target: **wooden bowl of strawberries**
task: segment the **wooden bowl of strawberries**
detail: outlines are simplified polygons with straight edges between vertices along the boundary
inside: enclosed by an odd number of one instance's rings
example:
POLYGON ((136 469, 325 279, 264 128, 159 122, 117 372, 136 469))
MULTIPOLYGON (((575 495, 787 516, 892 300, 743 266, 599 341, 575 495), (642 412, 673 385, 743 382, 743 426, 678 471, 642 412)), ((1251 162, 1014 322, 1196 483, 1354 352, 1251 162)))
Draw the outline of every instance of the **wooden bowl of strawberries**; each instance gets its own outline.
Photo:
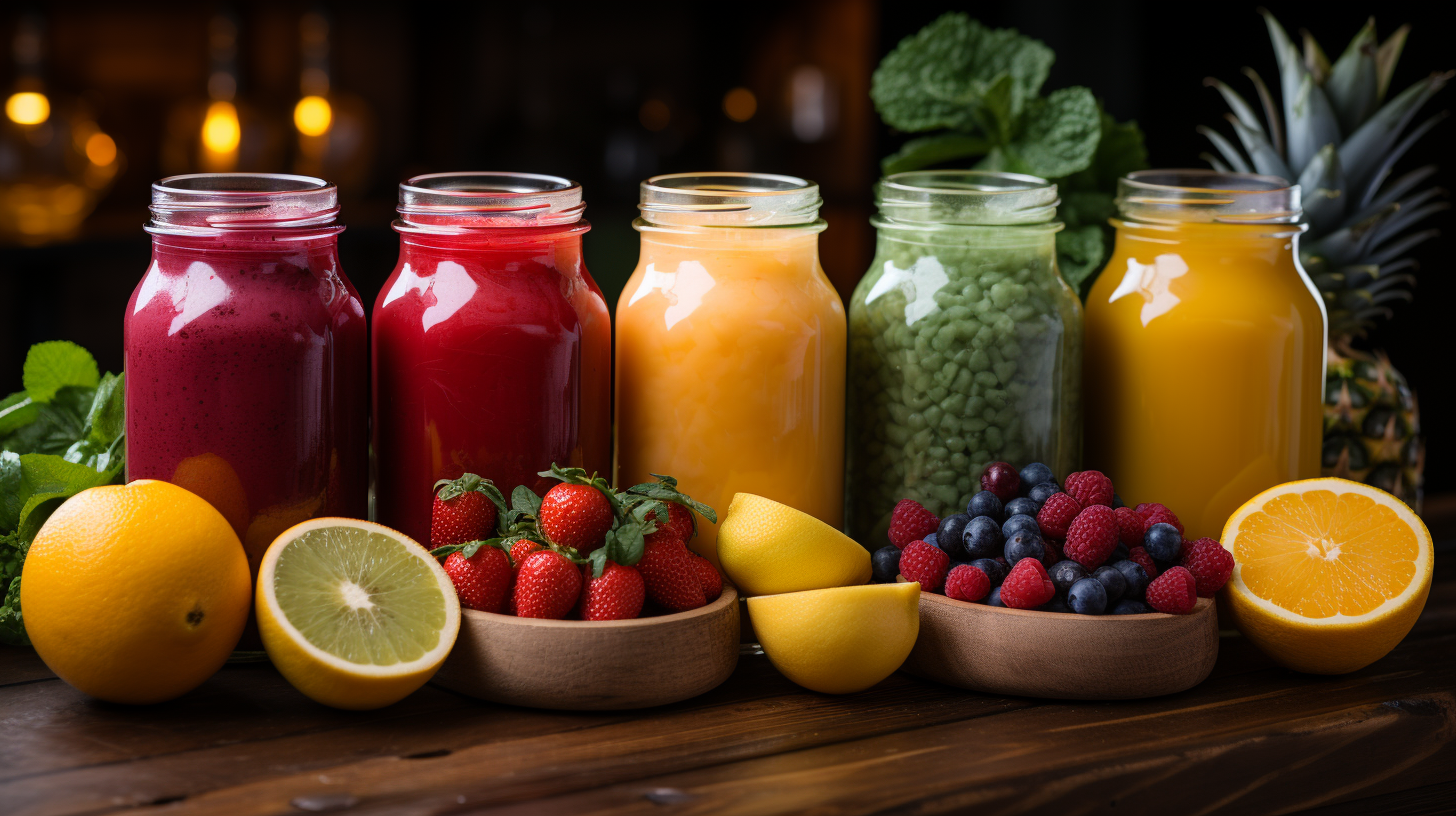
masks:
POLYGON ((698 696, 725 681, 738 663, 740 629, 738 595, 711 563, 686 548, 695 531, 694 511, 716 521, 714 511, 681 493, 670 476, 619 492, 596 476, 554 466, 545 474, 562 480, 539 499, 525 486, 513 491, 509 504, 490 482, 470 475, 438 485, 432 539, 462 603, 461 629, 453 651, 432 682, 457 692, 499 703, 561 710, 617 710, 658 706, 698 696), (475 510, 491 505, 468 525, 458 523, 464 508, 475 510), (488 502, 467 494, 481 492, 488 502))

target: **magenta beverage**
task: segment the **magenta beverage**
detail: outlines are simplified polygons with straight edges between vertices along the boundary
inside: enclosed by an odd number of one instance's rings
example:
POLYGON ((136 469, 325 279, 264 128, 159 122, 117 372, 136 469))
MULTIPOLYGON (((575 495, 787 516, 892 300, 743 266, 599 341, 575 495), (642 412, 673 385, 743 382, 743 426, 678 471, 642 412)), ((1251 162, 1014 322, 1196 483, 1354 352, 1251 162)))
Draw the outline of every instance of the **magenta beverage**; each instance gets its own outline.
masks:
POLYGON ((167 178, 153 185, 152 218, 146 229, 153 237, 153 259, 128 305, 124 321, 127 479, 158 479, 178 484, 208 500, 231 524, 244 544, 255 577, 263 552, 279 533, 299 522, 318 516, 367 517, 368 355, 365 314, 359 296, 338 265, 336 189, 322 180, 298 176, 249 174, 200 174, 167 178))

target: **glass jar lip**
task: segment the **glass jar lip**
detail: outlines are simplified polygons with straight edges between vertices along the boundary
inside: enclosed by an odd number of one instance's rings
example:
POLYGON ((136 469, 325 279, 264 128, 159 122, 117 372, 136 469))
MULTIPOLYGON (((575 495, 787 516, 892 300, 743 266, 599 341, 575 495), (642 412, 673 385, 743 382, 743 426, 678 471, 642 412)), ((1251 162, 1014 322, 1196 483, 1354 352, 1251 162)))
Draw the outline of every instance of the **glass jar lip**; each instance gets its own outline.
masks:
POLYGON ((402 216, 393 223, 396 231, 454 234, 480 229, 558 226, 581 222, 585 206, 581 184, 564 177, 531 173, 503 171, 451 171, 414 176, 399 185, 397 212, 402 216))
POLYGON ((1296 223, 1302 218, 1301 187, 1279 177, 1259 174, 1226 172, 1210 169, 1190 168, 1186 169, 1154 169, 1133 172, 1119 179, 1116 203, 1119 213, 1128 220, 1157 223, 1199 222, 1241 224, 1296 223))
POLYGON ((876 186, 876 202, 879 212, 875 225, 932 228, 948 226, 994 226, 1051 225, 1060 202, 1057 184, 1032 175, 987 170, 949 169, 908 171, 883 177, 876 186))
POLYGON ((336 186, 320 178, 290 174, 238 173, 194 173, 167 177, 152 183, 151 219, 144 228, 151 234, 209 236, 253 230, 288 231, 307 237, 340 232, 345 228, 334 223, 340 211, 336 186))
POLYGON ((638 229, 650 229, 654 227, 695 228, 801 227, 823 229, 823 222, 817 215, 822 202, 819 185, 813 181, 789 175, 749 172, 714 171, 665 174, 651 177, 640 184, 638 229))

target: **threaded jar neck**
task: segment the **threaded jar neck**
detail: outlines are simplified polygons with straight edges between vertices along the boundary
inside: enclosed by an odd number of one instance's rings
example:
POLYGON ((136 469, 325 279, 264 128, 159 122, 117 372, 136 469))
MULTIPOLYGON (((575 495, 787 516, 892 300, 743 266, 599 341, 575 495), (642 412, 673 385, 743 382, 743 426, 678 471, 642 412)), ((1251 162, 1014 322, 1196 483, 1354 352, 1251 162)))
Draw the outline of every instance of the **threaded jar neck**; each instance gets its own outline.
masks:
POLYGON ((1205 169, 1139 170, 1119 179, 1116 203, 1120 216, 1130 221, 1154 224, 1203 223, 1230 224, 1295 224, 1302 218, 1301 187, 1278 177, 1244 173, 1230 173, 1205 169))
POLYGON ((1028 175, 978 170, 929 170, 898 173, 881 179, 876 187, 877 216, 871 221, 876 227, 927 230, 969 226, 1028 226, 1059 230, 1062 225, 1054 220, 1059 202, 1057 186, 1047 180, 1028 175))
POLYGON ((462 236, 537 228, 549 228, 549 232, 586 232, 590 226, 581 218, 586 206, 580 184, 562 177, 525 173, 483 171, 438 173, 413 177, 400 185, 397 212, 402 216, 393 223, 394 230, 407 234, 462 236))
POLYGON ((251 173, 204 173, 168 177, 152 184, 151 218, 144 229, 155 236, 163 235, 205 237, 267 232, 286 239, 310 239, 339 234, 345 228, 335 223, 339 212, 336 187, 322 179, 298 175, 251 173))
POLYGON ((676 231, 685 232, 726 228, 782 228, 818 232, 826 225, 818 216, 822 200, 818 184, 798 177, 756 173, 719 172, 670 174, 649 178, 640 185, 639 206, 642 215, 633 224, 640 231, 676 231))

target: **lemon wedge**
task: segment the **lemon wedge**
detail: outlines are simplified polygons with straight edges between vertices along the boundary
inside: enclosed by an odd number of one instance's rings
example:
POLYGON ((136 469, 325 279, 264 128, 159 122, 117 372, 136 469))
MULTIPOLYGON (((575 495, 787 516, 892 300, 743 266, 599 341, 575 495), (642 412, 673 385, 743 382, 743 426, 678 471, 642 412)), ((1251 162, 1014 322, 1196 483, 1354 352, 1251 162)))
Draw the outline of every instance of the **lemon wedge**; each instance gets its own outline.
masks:
POLYGON ((1393 495, 1372 486, 1336 478, 1321 478, 1288 483, 1271 488, 1250 499, 1229 518, 1222 535, 1222 545, 1234 555, 1236 567, 1224 591, 1229 612, 1242 633, 1283 666, 1310 673, 1339 674, 1361 669, 1390 652, 1412 628, 1429 595, 1434 561, 1432 540, 1426 527, 1411 509, 1393 495))
POLYGON ((256 593, 256 605, 260 634, 270 659, 289 682, 310 698, 333 707, 359 710, 383 707, 404 698, 430 679, 448 655, 457 637, 460 621, 459 603, 452 584, 438 563, 419 544, 395 530, 366 521, 320 517, 286 529, 268 548, 261 562, 256 593))
POLYGON ((919 583, 901 582, 814 590, 748 598, 747 607, 753 628, 766 655, 775 667, 790 680, 811 690, 834 694, 854 693, 872 687, 898 669, 914 647, 919 631, 919 583))
POLYGON ((750 493, 736 493, 718 530, 717 549, 723 572, 747 595, 764 595, 863 584, 871 578, 871 563, 868 551, 837 529, 795 508, 750 493))

